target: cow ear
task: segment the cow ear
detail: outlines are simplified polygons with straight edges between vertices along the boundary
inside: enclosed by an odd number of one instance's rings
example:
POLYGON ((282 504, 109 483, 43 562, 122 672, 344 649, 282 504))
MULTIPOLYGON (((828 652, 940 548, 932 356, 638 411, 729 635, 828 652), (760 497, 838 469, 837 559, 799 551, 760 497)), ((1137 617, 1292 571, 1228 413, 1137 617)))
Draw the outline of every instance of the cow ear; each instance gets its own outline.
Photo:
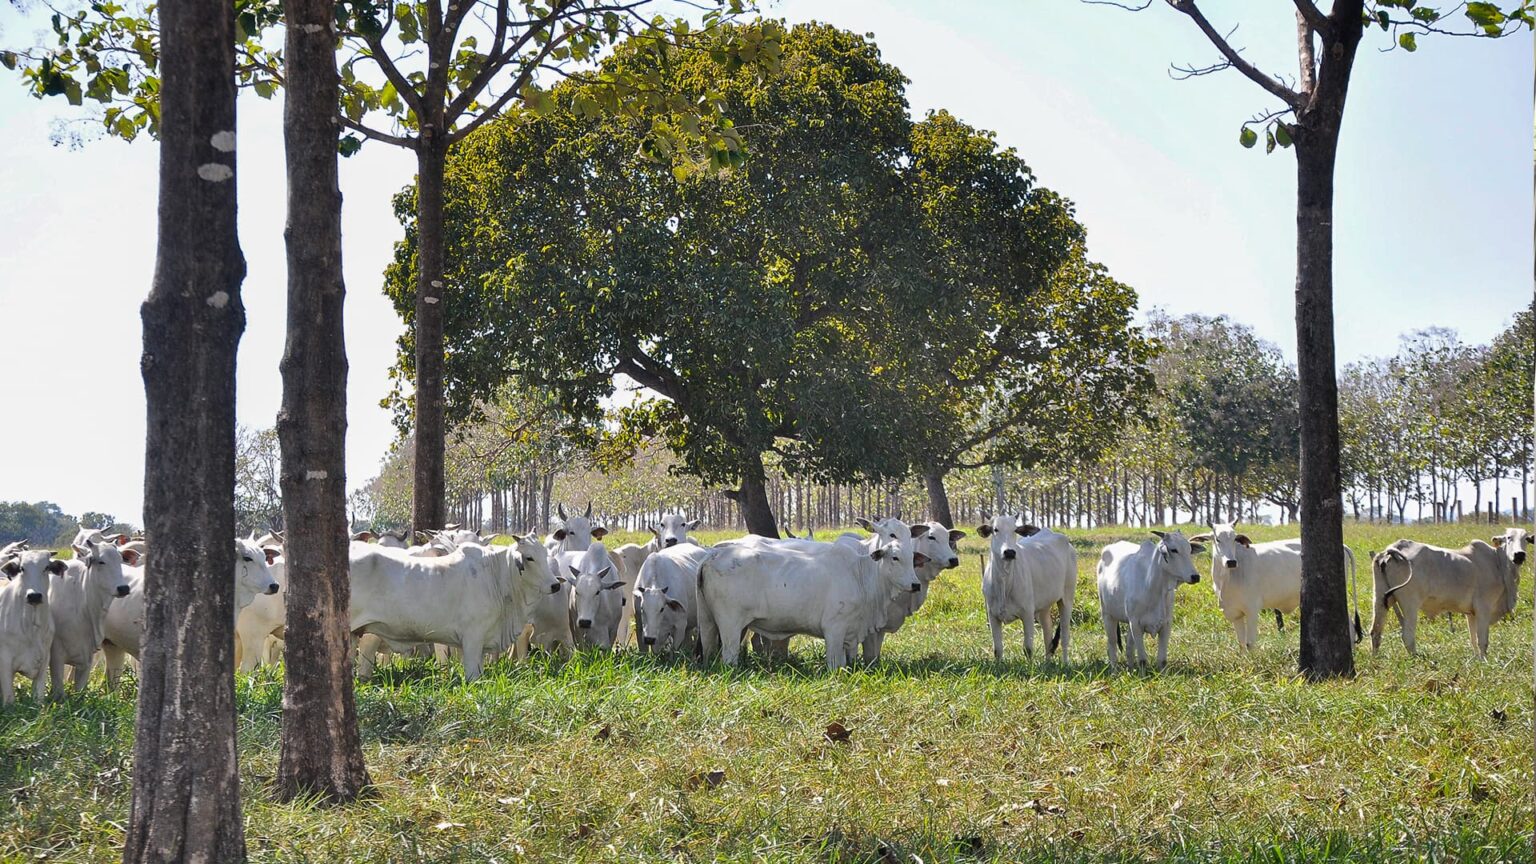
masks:
POLYGON ((1496 548, 1502 548, 1505 542, 1505 537, 1502 535, 1494 535, 1489 542, 1496 548))
POLYGON ((1153 529, 1151 533, 1161 539, 1166 537, 1166 534, 1164 532, 1153 529))
POLYGON ((76 544, 72 544, 72 548, 76 559, 84 559, 89 558, 91 554, 91 550, 89 546, 89 540, 86 545, 76 544))
POLYGON ((47 562, 46 571, 54 575, 63 575, 67 570, 67 565, 66 561, 55 558, 47 562))
POLYGON ((1202 542, 1209 542, 1214 540, 1212 533, 1203 533, 1190 537, 1189 539, 1191 543, 1202 542))
POLYGON ((279 547, 273 546, 267 546, 262 549, 265 555, 267 564, 269 565, 273 564, 276 558, 283 553, 279 547))
POLYGON ((967 532, 957 529, 953 529, 948 532, 948 534, 951 544, 957 543, 962 539, 967 536, 967 532))
POLYGON ((1252 544, 1250 538, 1244 534, 1236 534, 1234 538, 1236 542, 1245 547, 1251 547, 1252 544))
POLYGON ((609 583, 603 583, 601 586, 602 590, 610 590, 623 587, 625 583, 621 582, 613 582, 609 583))
POLYGON ((443 531, 457 531, 462 527, 461 523, 450 523, 443 526, 443 531))
POLYGON ((914 567, 922 567, 929 563, 929 557, 915 552, 913 561, 914 567))
POLYGON ((353 535, 351 539, 354 541, 363 542, 371 542, 377 538, 377 535, 370 531, 362 531, 353 535))
POLYGON ((855 521, 862 528, 872 533, 876 533, 876 529, 873 523, 868 519, 864 517, 857 517, 855 521))
POLYGON ((1529 545, 1536 544, 1536 538, 1534 538, 1529 534, 1524 537, 1524 544, 1529 545))
POLYGON ((123 561, 130 566, 137 566, 140 559, 140 555, 138 551, 124 548, 122 552, 123 561))
POLYGON ((660 526, 653 524, 647 526, 650 532, 658 538, 660 538, 662 532, 660 526))
POLYGON ((683 604, 676 600, 669 597, 666 602, 666 607, 672 610, 680 612, 684 610, 683 604))
POLYGON ((563 527, 554 532, 551 537, 557 541, 562 541, 567 537, 567 532, 563 527))
POLYGON ((988 524, 984 524, 977 527, 977 534, 982 537, 989 537, 995 532, 992 526, 988 524))
POLYGON ((1029 524, 1025 524, 1017 527, 1015 532, 1024 537, 1029 537, 1040 532, 1041 528, 1029 524))
POLYGON ((592 529, 592 535, 595 540, 600 540, 607 535, 608 531, 605 527, 599 526, 592 529))
POLYGON ((886 554, 885 549, 882 547, 872 551, 870 555, 871 559, 878 561, 883 559, 886 554))
POLYGON ((691 531, 698 527, 702 521, 702 518, 697 518, 692 520, 685 522, 684 529, 691 531))
POLYGON ((576 577, 580 577, 580 570, 576 566, 572 566, 568 565, 568 569, 571 576, 576 577))
POLYGON ((1199 543, 1190 543, 1190 549, 1191 555, 1199 554, 1205 551, 1205 546, 1199 543))
POLYGON ((0 566, 0 572, 3 572, 6 576, 15 577, 21 572, 21 568, 19 564, 16 560, 10 560, 0 566))
POLYGON ((929 526, 926 524, 919 523, 911 526, 910 530, 912 538, 917 538, 922 536, 928 532, 929 526))

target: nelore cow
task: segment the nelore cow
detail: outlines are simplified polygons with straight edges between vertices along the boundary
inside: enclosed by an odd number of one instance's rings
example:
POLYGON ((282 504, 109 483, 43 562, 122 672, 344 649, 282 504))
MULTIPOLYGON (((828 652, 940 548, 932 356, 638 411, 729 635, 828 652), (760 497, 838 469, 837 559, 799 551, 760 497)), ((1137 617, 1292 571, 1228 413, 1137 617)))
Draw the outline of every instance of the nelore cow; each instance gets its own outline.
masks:
POLYGON ((920 591, 908 544, 915 531, 896 520, 887 520, 865 541, 842 539, 835 543, 750 537, 717 544, 701 566, 697 585, 701 646, 707 660, 718 646, 725 664, 736 665, 748 629, 768 640, 786 640, 797 633, 825 639, 829 671, 844 667, 853 648, 875 629, 883 626, 886 601, 896 595, 920 591))
POLYGON ((0 564, 0 570, 7 578, 0 581, 0 705, 11 705, 14 700, 14 678, 17 673, 31 679, 34 699, 41 701, 44 697, 54 632, 48 601, 50 577, 62 575, 66 570, 66 562, 54 558, 52 550, 27 550, 11 549, 9 557, 0 564))
POLYGON ((1179 584, 1194 584, 1200 579, 1191 556, 1204 550, 1200 544, 1193 544, 1178 531, 1152 531, 1158 540, 1138 544, 1122 541, 1105 547, 1096 568, 1101 620, 1106 636, 1109 667, 1118 667, 1117 649, 1121 644, 1121 624, 1129 624, 1130 640, 1125 654, 1133 664, 1146 665, 1148 660, 1144 642, 1145 633, 1154 633, 1158 636, 1157 668, 1165 667, 1170 634, 1175 589, 1179 584))
MULTIPOLYGON (((1299 539, 1253 543, 1247 535, 1238 531, 1235 523, 1211 523, 1209 532, 1190 537, 1191 543, 1210 542, 1212 555, 1212 581, 1221 611, 1233 628, 1240 647, 1249 651, 1256 646, 1260 618, 1263 610, 1274 610, 1278 627, 1283 626, 1282 614, 1293 612, 1300 605, 1302 576, 1302 547, 1299 539)), ((1340 547, 1351 578, 1351 602, 1354 609, 1353 632, 1357 643, 1363 636, 1357 606, 1354 555, 1347 547, 1340 547)))
POLYGON ((106 615, 113 602, 128 596, 131 590, 125 575, 121 550, 112 542, 96 533, 85 537, 73 546, 74 558, 66 563, 66 570, 52 579, 48 602, 54 632, 50 655, 51 689, 55 699, 63 695, 66 667, 72 667, 71 684, 75 690, 84 690, 87 685, 93 660, 103 641, 106 615))
MULTIPOLYGON (((900 592, 887 596, 884 612, 884 623, 870 632, 861 642, 861 658, 866 664, 879 661, 886 636, 897 632, 907 619, 916 614, 926 600, 930 584, 943 570, 957 568, 960 562, 955 545, 966 534, 962 531, 951 531, 937 522, 913 524, 909 530, 912 536, 910 545, 915 572, 920 586, 916 592, 900 592)), ((891 536, 899 535, 902 523, 897 520, 891 526, 885 523, 893 521, 876 518, 873 522, 888 529, 891 536)), ((844 535, 858 541, 857 535, 844 535)))
POLYGON ((982 591, 992 635, 994 659, 1003 660, 1003 629, 1005 624, 1019 620, 1023 626, 1023 643, 1026 656, 1033 656, 1034 628, 1037 622, 1049 641, 1046 654, 1052 654, 1059 642, 1063 659, 1067 659, 1070 642, 1070 620, 1077 577, 1076 556, 1067 538, 1055 532, 1024 524, 1022 515, 997 515, 978 528, 978 534, 989 539, 990 547, 982 582, 982 591), (1056 630, 1052 632, 1053 614, 1058 616, 1056 630))
POLYGON ((1533 538, 1526 530, 1516 528, 1491 538, 1491 544, 1476 539, 1457 551, 1402 539, 1372 558, 1375 605, 1371 635, 1372 653, 1379 651, 1388 608, 1395 608, 1400 619, 1403 644, 1410 654, 1416 653, 1416 627, 1419 614, 1459 613, 1466 616, 1474 648, 1481 659, 1486 657, 1490 626, 1512 611, 1519 595, 1519 572, 1533 538))
MULTIPOLYGON (((533 538, 512 535, 513 545, 480 553, 462 549, 446 556, 425 558, 401 554, 398 550, 357 543, 350 548, 351 628, 354 635, 373 634, 390 643, 434 643, 461 648, 466 681, 474 680, 480 676, 486 651, 499 652, 511 646, 525 626, 538 600, 559 589, 545 547, 533 538)), ((359 674, 371 673, 372 663, 367 654, 360 654, 359 674)))
POLYGON ((568 611, 575 643, 581 647, 594 647, 607 651, 614 647, 629 599, 627 586, 617 572, 612 559, 601 542, 595 542, 573 559, 562 555, 562 566, 567 572, 559 575, 560 580, 568 585, 570 598, 568 611))
POLYGON ((662 549, 646 558, 640 569, 632 594, 634 601, 635 628, 640 652, 670 653, 695 648, 698 637, 698 614, 696 586, 699 569, 711 551, 690 543, 662 549))

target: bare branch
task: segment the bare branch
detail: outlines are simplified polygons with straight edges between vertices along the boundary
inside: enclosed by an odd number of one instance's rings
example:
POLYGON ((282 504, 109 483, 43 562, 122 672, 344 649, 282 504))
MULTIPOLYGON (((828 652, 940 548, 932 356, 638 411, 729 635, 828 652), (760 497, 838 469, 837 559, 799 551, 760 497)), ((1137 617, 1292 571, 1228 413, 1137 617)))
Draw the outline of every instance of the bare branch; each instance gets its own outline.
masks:
POLYGON ((1298 6, 1297 16, 1298 38, 1298 61, 1300 73, 1300 90, 1303 95, 1310 96, 1316 86, 1317 64, 1315 50, 1314 34, 1320 32, 1314 24, 1306 12, 1302 11, 1302 6, 1311 6, 1310 0, 1297 0, 1298 6))
POLYGON ((380 37, 376 36, 369 37, 365 36, 364 39, 369 48, 368 58, 376 64, 389 82, 396 88, 397 93, 419 120, 424 121, 423 101, 421 95, 400 71, 385 49, 380 37))
POLYGON ((1284 85, 1280 80, 1263 72, 1243 58, 1213 26, 1193 0, 1168 0, 1170 6, 1188 16, 1224 57, 1225 63, 1203 69, 1190 74, 1206 74, 1228 66, 1234 68, 1270 93, 1294 108, 1301 108, 1305 101, 1302 96, 1284 85))
POLYGON ((410 138, 388 134, 373 129, 338 113, 338 119, 343 126, 365 136, 370 139, 408 149, 414 148, 415 142, 410 138))
POLYGON ((1294 0, 1298 16, 1308 24, 1311 29, 1326 38, 1330 25, 1329 18, 1310 0, 1294 0))

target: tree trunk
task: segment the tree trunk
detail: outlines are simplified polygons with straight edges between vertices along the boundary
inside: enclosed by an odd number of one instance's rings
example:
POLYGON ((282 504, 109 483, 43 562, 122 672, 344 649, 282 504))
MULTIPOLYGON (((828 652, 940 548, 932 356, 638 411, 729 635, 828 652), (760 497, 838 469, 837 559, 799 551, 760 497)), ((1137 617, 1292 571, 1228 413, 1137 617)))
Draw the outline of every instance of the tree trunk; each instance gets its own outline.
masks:
POLYGON ((752 456, 745 467, 739 489, 733 496, 738 506, 748 533, 771 538, 779 538, 778 527, 768 499, 766 481, 760 457, 752 456))
POLYGON ((285 670, 278 797, 284 801, 307 795, 342 804, 355 799, 368 787, 355 710, 349 608, 350 597, 345 469, 347 359, 343 324, 344 288, 341 251, 341 197, 338 183, 336 110, 338 91, 334 30, 334 0, 285 0, 285 86, 284 129, 287 156, 288 218, 285 234, 288 276, 287 341, 281 366, 284 388, 277 428, 281 446, 284 517, 290 528, 283 544, 288 576, 285 621, 285 670))
POLYGON ((944 473, 938 469, 932 469, 924 474, 924 480, 929 502, 929 513, 931 519, 947 527, 953 529, 954 525, 950 502, 944 483, 944 473))
POLYGON ((237 759, 233 645, 234 595, 235 368, 237 347, 246 321, 240 291, 245 271, 236 225, 234 35, 233 5, 169 0, 158 7, 162 27, 158 233, 153 286, 141 309, 146 416, 144 517, 147 536, 155 548, 145 578, 145 637, 141 654, 130 817, 123 856, 125 862, 245 861, 237 759))
POLYGON ((1343 558, 1338 552, 1343 542, 1338 401, 1334 339, 1332 264, 1334 175, 1338 139, 1353 59, 1362 33, 1360 2, 1340 2, 1334 7, 1329 38, 1324 41, 1316 94, 1300 118, 1294 139, 1298 166, 1296 316, 1300 422, 1300 516, 1304 563, 1301 604, 1300 672, 1311 680, 1353 675, 1354 668, 1343 558))
POLYGON ((417 190, 418 276, 414 319, 416 376, 414 402, 413 528, 418 531, 442 528, 448 521, 445 517, 445 433, 443 312, 441 300, 444 292, 443 193, 446 149, 439 136, 430 135, 430 127, 425 127, 417 148, 418 176, 417 190))

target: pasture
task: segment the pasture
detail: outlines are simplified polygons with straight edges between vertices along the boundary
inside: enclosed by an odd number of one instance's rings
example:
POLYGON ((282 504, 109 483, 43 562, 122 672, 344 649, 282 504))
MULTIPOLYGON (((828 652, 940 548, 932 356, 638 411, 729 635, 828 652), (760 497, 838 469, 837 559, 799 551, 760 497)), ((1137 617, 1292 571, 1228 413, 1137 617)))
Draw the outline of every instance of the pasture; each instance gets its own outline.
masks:
MULTIPOLYGON (((1060 860, 1510 860, 1530 857, 1531 609, 1528 591, 1512 617, 1494 627, 1488 661, 1477 662, 1462 619, 1421 624, 1419 657, 1407 658, 1392 620, 1378 658, 1359 645, 1356 679, 1309 685, 1295 679, 1298 621, 1288 617, 1283 635, 1266 619, 1254 654, 1241 655, 1209 584, 1210 556, 1197 556, 1202 582, 1179 588, 1168 670, 1107 673, 1092 570, 1099 547, 1109 540, 1146 535, 1140 528, 1071 531, 1080 567, 1071 664, 1023 658, 1018 624, 1009 627, 1006 662, 994 663, 979 588, 980 539, 966 526, 961 568, 941 576, 923 610, 887 642, 880 666, 827 675, 819 642, 797 638, 789 663, 729 670, 626 654, 495 663, 471 686, 457 682, 457 668, 402 660, 357 685, 360 720, 376 796, 341 810, 272 803, 268 788, 277 763, 282 671, 268 668, 237 680, 246 841, 253 861, 768 861, 897 862, 1060 860)), ((129 800, 134 705, 132 675, 122 693, 106 693, 98 674, 89 694, 42 707, 25 698, 0 716, 0 860, 105 861, 119 857, 129 800)), ((1347 526, 1346 535, 1358 558, 1361 617, 1370 627, 1371 581, 1367 554, 1404 535, 1451 547, 1494 532, 1486 526, 1347 526)), ((1293 527, 1246 529, 1256 541, 1296 535, 1293 527)), ((610 534, 610 545, 639 538, 610 534)))

